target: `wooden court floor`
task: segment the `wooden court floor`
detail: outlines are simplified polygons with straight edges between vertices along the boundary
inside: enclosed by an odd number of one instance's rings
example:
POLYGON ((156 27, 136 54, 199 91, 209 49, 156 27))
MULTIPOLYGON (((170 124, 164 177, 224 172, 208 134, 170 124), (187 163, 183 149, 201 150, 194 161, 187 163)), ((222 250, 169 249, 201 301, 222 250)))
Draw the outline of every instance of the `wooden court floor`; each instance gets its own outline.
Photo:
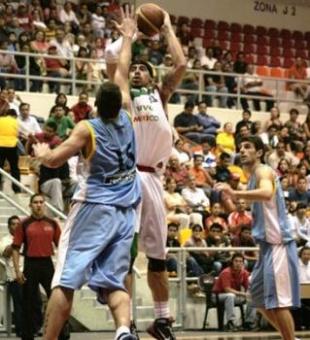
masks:
MULTIPOLYGON (((177 340, 255 340, 253 339, 262 340, 278 340, 282 339, 275 333, 271 332, 260 332, 256 333, 252 332, 238 332, 234 333, 214 332, 206 332, 197 331, 193 332, 177 332, 176 335, 177 340)), ((87 332, 85 333, 71 333, 71 340, 114 340, 114 333, 110 332, 87 332)), ((306 332, 297 332, 295 336, 303 340, 307 339, 310 340, 310 331, 306 332)), ((144 333, 140 333, 140 340, 149 340, 154 339, 144 333)), ((0 340, 5 339, 9 340, 18 339, 13 336, 9 338, 4 334, 0 334, 0 340)), ((37 340, 42 339, 40 338, 36 338, 37 340)))

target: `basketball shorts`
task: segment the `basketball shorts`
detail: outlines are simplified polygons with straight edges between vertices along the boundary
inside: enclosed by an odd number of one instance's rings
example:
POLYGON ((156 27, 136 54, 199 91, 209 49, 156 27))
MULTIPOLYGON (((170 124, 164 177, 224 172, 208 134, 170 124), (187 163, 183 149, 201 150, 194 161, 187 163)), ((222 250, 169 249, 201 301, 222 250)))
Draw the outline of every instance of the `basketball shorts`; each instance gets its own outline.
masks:
POLYGON ((260 250, 259 260, 257 262, 253 270, 250 287, 251 294, 254 307, 269 309, 291 307, 299 307, 300 303, 299 289, 298 256, 295 241, 292 241, 286 244, 279 244, 275 245, 263 242, 259 242, 260 250))
POLYGON ((147 257, 164 260, 166 257, 166 242, 167 236, 166 213, 164 204, 162 183, 159 176, 155 173, 139 172, 141 178, 142 192, 142 199, 137 208, 137 212, 136 229, 139 233, 139 248, 145 253, 147 257))
POLYGON ((130 250, 134 235, 135 221, 135 210, 132 208, 121 208, 101 204, 75 203, 69 215, 61 235, 58 252, 58 258, 52 284, 53 288, 59 286, 74 289, 79 289, 83 284, 87 283, 91 289, 97 292, 99 301, 105 304, 107 291, 122 290, 126 290, 124 286, 124 280, 129 268, 130 260, 130 250))

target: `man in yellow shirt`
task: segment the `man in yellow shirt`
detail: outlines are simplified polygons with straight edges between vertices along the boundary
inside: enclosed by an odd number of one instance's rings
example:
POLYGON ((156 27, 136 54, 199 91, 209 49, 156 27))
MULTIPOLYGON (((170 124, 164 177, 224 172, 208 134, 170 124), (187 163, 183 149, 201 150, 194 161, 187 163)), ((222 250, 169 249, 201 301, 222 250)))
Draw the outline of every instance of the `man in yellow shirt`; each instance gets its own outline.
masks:
MULTIPOLYGON (((18 151, 17 147, 18 137, 19 123, 16 118, 16 114, 15 110, 9 109, 5 115, 0 116, 0 167, 3 168, 6 159, 9 163, 10 167, 12 176, 19 181, 20 179, 20 172, 18 166, 18 151)), ((15 193, 20 192, 20 188, 13 184, 12 183, 12 188, 15 193)), ((2 185, 1 176, 0 177, 0 186, 2 185)))

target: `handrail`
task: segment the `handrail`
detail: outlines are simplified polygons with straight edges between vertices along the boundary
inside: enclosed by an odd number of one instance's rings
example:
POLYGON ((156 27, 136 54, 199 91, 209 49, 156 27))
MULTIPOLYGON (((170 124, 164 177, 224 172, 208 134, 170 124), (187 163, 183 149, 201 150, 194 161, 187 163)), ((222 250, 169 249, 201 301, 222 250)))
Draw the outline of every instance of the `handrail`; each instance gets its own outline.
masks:
MULTIPOLYGON (((0 169, 0 174, 6 177, 7 178, 21 189, 31 195, 35 194, 35 193, 24 185, 9 174, 1 168, 0 169)), ((55 208, 54 206, 47 202, 45 202, 45 205, 54 213, 59 217, 65 220, 67 219, 67 216, 62 212, 55 208)))
MULTIPOLYGON (((67 58, 60 56, 51 55, 43 53, 27 53, 14 51, 0 50, 0 54, 9 54, 15 56, 26 56, 26 74, 0 73, 3 77, 19 79, 26 79, 26 89, 29 91, 31 80, 49 81, 67 83, 72 84, 73 95, 76 95, 76 86, 80 84, 85 84, 98 85, 98 82, 90 80, 81 80, 76 78, 76 72, 75 61, 84 61, 90 63, 97 63, 107 64, 104 58, 99 59, 83 58, 79 58, 75 57, 67 58), (70 62, 71 74, 66 78, 31 75, 29 72, 29 57, 38 58, 43 58, 68 60, 70 62)), ((242 93, 241 88, 242 80, 246 75, 229 72, 221 72, 209 70, 198 70, 188 69, 187 72, 190 73, 197 74, 199 78, 198 85, 198 90, 190 90, 179 88, 174 92, 178 93, 189 94, 197 94, 200 100, 204 94, 205 95, 220 97, 232 97, 237 99, 237 108, 240 108, 240 98, 268 100, 268 98, 261 96, 255 96, 250 94, 242 93), (237 85, 236 93, 225 93, 204 91, 203 84, 203 75, 220 75, 224 77, 235 77, 237 85)), ((302 104, 302 100, 290 99, 279 96, 279 82, 294 82, 304 84, 309 84, 309 80, 297 80, 289 78, 282 78, 267 76, 258 76, 264 81, 275 81, 275 95, 271 99, 277 103, 282 102, 287 102, 291 103, 302 104)), ((159 71, 158 74, 161 79, 164 75, 165 71, 170 68, 155 66, 155 69, 159 71)))
POLYGON ((11 198, 2 191, 0 191, 0 196, 12 205, 23 213, 28 216, 30 213, 30 212, 17 203, 11 198))

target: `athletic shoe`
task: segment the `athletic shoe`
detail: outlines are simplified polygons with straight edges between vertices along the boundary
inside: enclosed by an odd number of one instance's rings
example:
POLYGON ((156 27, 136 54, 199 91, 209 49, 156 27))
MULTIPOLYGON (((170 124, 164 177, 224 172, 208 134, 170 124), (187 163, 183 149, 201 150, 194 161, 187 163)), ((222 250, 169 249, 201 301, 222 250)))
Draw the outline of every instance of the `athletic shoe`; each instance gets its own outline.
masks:
POLYGON ((128 333, 123 333, 116 339, 119 340, 137 340, 137 337, 135 335, 128 333))
POLYGON ((176 340, 176 338, 173 332, 172 325, 172 320, 169 318, 157 318, 149 328, 148 326, 147 332, 156 339, 161 340, 176 340))
POLYGON ((131 321, 130 326, 130 330, 131 334, 135 336, 138 339, 136 340, 140 340, 138 332, 136 325, 134 321, 131 321))
POLYGON ((234 325, 233 321, 230 320, 230 322, 229 320, 224 328, 224 331, 233 332, 235 332, 239 330, 237 326, 234 325))

